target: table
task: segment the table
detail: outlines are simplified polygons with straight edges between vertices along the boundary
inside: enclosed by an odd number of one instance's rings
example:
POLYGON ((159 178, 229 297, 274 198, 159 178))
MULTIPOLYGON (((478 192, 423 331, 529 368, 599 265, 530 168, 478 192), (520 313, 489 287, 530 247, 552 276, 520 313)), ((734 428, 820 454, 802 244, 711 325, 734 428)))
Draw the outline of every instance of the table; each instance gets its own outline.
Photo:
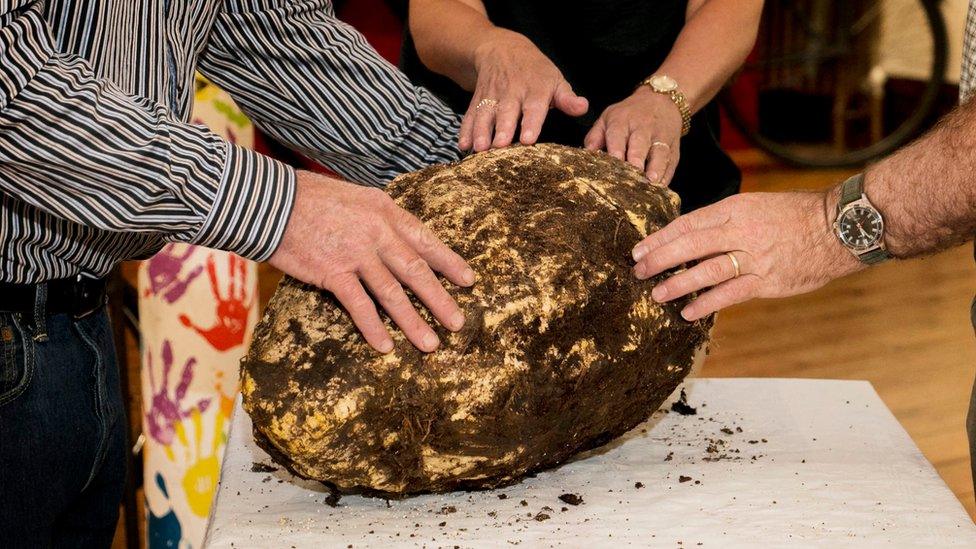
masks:
POLYGON ((764 379, 696 379, 685 383, 689 404, 698 408, 696 416, 658 411, 646 423, 608 445, 517 485, 492 491, 422 496, 400 501, 345 496, 334 509, 323 502, 328 494, 319 484, 293 478, 282 470, 255 473, 253 465, 273 463, 252 441, 250 420, 238 403, 208 535, 208 547, 506 547, 516 545, 532 547, 651 547, 823 546, 976 547, 976 526, 867 381, 764 379), (579 494, 584 502, 574 507, 558 499, 563 493, 579 494))

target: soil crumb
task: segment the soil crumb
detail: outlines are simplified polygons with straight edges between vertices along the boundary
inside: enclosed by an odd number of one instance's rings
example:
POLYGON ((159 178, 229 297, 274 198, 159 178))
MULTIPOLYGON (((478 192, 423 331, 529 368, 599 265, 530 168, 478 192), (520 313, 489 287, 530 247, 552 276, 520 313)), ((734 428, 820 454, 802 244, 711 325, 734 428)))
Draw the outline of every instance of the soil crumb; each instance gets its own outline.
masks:
POLYGON ((681 415, 697 415, 697 409, 689 405, 687 401, 687 396, 685 390, 681 388, 680 396, 677 402, 672 403, 671 410, 681 415))
POLYGON ((580 495, 571 493, 564 493, 557 498, 570 505, 577 506, 583 503, 583 499, 580 495))
POLYGON ((271 465, 266 464, 257 462, 252 462, 251 471, 252 472, 269 473, 278 471, 278 468, 271 465))
POLYGON ((330 492, 330 494, 324 499, 324 503, 334 508, 338 506, 341 496, 338 492, 330 492))

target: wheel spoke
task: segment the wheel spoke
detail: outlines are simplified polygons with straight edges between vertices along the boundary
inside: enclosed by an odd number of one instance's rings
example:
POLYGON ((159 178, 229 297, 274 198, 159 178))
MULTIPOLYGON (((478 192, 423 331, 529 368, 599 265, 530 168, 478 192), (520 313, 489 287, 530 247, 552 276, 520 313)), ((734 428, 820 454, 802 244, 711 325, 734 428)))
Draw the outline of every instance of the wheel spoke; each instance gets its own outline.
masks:
POLYGON ((797 165, 825 167, 850 166, 862 163, 893 150, 917 134, 934 107, 942 87, 947 54, 945 25, 936 0, 876 0, 865 3, 824 0, 771 0, 766 3, 764 26, 757 49, 737 74, 736 81, 746 82, 746 94, 727 92, 722 100, 733 124, 767 153, 797 165), (783 121, 795 117, 800 117, 791 125, 783 121), (917 67, 913 73, 903 67, 917 67), (908 65, 898 60, 912 59, 908 65))

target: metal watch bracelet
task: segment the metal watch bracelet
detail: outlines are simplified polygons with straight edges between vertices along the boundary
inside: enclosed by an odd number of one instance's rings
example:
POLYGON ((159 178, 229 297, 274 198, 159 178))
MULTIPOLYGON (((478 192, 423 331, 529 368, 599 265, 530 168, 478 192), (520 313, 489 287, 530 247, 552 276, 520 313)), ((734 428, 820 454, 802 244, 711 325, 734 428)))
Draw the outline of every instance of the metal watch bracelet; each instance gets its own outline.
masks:
POLYGON ((682 123, 680 134, 683 137, 687 135, 690 130, 692 114, 690 105, 685 95, 677 87, 667 90, 659 89, 654 85, 653 80, 657 77, 662 76, 669 79, 673 85, 677 86, 676 82, 665 75, 659 75, 655 74, 646 78, 639 83, 638 88, 645 86, 655 93, 667 96, 677 108, 681 117, 682 123))

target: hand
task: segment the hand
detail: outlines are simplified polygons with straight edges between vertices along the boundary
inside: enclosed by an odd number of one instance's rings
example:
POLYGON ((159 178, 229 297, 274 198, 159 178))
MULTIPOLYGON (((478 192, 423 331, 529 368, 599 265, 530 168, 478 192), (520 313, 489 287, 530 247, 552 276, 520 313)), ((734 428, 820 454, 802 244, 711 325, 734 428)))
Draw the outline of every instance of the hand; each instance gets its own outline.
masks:
POLYGON ((682 122, 680 111, 668 96, 653 91, 646 86, 640 86, 634 93, 622 101, 608 107, 601 115, 585 138, 583 143, 587 149, 594 150, 604 149, 612 156, 628 162, 644 172, 651 182, 666 185, 670 183, 679 160, 679 152, 682 122))
POLYGON ((658 284, 651 292, 657 302, 666 302, 706 288, 710 288, 685 307, 681 314, 686 320, 694 321, 725 307, 759 297, 784 297, 812 291, 832 280, 865 268, 839 241, 832 232, 830 222, 836 209, 837 193, 835 189, 825 198, 825 193, 750 193, 738 195, 680 217, 659 231, 647 237, 635 247, 633 254, 636 261, 635 276, 645 279, 688 262, 701 261, 658 284), (726 252, 732 252, 739 264, 740 275, 736 278, 733 264, 726 252))
POLYGON ((478 152, 494 147, 503 147, 512 143, 516 127, 521 119, 521 144, 534 144, 551 106, 571 116, 580 116, 588 110, 588 100, 576 95, 557 67, 524 36, 504 29, 494 29, 491 38, 479 46, 476 56, 477 82, 470 105, 463 119, 459 136, 459 147, 463 150, 473 149, 478 152))
POLYGON ((400 283, 405 283, 443 325, 454 332, 462 328, 465 319, 457 305, 438 280, 431 269, 441 273, 454 284, 467 287, 473 284, 475 276, 464 260, 445 245, 415 217, 397 206, 387 194, 378 189, 363 187, 305 171, 299 172, 295 203, 281 243, 269 260, 272 265, 298 279, 331 291, 347 311, 369 344, 382 353, 393 350, 393 342, 362 282, 414 345, 426 353, 435 350, 439 343, 438 337, 413 307, 400 283))

